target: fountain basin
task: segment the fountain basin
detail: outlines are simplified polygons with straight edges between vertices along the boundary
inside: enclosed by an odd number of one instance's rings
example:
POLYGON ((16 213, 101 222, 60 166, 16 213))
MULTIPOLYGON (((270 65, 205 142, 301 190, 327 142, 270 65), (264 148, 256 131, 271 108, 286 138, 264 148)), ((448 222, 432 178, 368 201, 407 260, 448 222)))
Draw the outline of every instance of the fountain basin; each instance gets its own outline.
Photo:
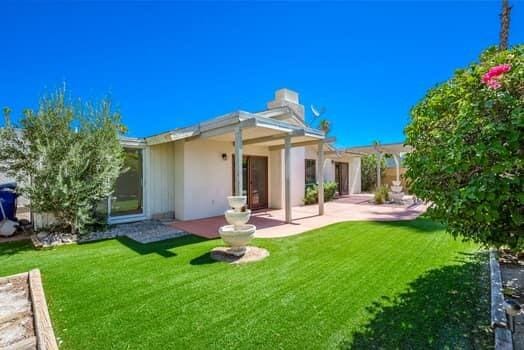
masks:
POLYGON ((228 196, 227 199, 230 207, 235 209, 239 209, 246 205, 247 199, 247 197, 245 196, 228 196))
POLYGON ((397 181, 395 180, 393 181, 392 182, 393 186, 400 186, 401 185, 401 181, 397 181))
POLYGON ((392 192, 396 193, 400 193, 402 190, 402 186, 400 186, 394 185, 390 187, 392 191, 392 192))
POLYGON ((229 224, 238 226, 243 225, 247 223, 249 219, 251 214, 251 210, 247 210, 243 212, 234 210, 228 210, 225 212, 225 216, 226 220, 229 224))
POLYGON ((244 225, 235 226, 233 225, 226 225, 219 228, 219 233, 221 237, 226 244, 231 247, 230 253, 234 255, 239 256, 244 254, 246 250, 246 246, 253 237, 256 230, 256 228, 254 225, 246 224, 244 225))
POLYGON ((390 192, 390 196, 393 201, 393 202, 398 203, 402 203, 403 201, 404 193, 402 192, 390 192))

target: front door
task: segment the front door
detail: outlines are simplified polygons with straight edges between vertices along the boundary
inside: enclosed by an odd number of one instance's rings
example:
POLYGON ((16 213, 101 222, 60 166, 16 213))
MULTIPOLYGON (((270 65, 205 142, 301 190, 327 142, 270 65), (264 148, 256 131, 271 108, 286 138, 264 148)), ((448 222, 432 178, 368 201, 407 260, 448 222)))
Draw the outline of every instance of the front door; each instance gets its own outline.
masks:
MULTIPOLYGON (((243 194, 247 196, 247 200, 248 208, 254 210, 268 208, 268 158, 264 156, 244 156, 242 164, 243 164, 243 172, 242 170, 243 178, 243 194)), ((233 157, 233 192, 234 190, 234 180, 235 168, 234 155, 233 157)))
POLYGON ((335 165, 335 180, 337 184, 339 195, 346 195, 350 192, 348 191, 349 185, 348 183, 349 181, 348 177, 349 173, 349 165, 348 163, 340 162, 336 162, 335 165))

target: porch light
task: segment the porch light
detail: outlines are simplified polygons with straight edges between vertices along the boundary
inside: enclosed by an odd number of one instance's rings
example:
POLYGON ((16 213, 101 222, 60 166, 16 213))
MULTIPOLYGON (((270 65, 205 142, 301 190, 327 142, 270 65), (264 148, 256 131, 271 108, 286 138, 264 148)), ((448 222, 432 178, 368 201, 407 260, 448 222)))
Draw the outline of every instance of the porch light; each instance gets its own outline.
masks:
POLYGON ((222 153, 222 155, 221 155, 223 160, 226 161, 227 159, 227 154, 226 153, 222 153))

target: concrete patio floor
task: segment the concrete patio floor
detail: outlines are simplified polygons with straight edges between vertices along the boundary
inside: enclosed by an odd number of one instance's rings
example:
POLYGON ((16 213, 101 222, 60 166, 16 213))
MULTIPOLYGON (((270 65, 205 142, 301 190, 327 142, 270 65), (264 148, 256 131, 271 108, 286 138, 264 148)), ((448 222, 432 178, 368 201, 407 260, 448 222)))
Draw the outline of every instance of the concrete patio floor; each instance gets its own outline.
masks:
MULTIPOLYGON (((275 238, 295 235, 331 224, 346 221, 387 221, 412 220, 424 213, 427 207, 425 204, 413 204, 409 196, 406 205, 375 205, 370 203, 374 195, 370 194, 359 194, 344 197, 325 203, 325 215, 319 217, 317 205, 300 206, 292 208, 292 224, 285 223, 285 214, 283 209, 270 209, 253 212, 249 222, 257 227, 256 237, 263 238, 275 238)), ((185 221, 174 221, 171 225, 176 228, 198 236, 211 239, 219 237, 218 232, 219 227, 227 224, 223 216, 185 221)))

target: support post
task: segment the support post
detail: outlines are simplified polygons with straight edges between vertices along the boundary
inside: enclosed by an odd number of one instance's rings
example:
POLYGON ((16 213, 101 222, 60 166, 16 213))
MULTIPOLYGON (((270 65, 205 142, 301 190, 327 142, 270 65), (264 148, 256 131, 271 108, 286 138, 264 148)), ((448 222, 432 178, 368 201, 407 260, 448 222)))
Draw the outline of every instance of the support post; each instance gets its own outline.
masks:
POLYGON ((292 219, 291 206, 291 186, 290 169, 291 165, 290 164, 291 138, 290 134, 285 137, 285 144, 284 153, 285 161, 284 159, 285 167, 285 219, 286 223, 291 223, 292 219))
POLYGON ((400 154, 393 154, 394 159, 396 167, 396 181, 400 181, 400 154))
POLYGON ((318 192, 318 208, 319 216, 324 215, 324 178, 323 174, 324 160, 324 151, 323 144, 321 141, 318 145, 318 157, 317 155, 318 161, 317 170, 318 192))
POLYGON ((382 154, 383 153, 379 152, 377 154, 377 170, 376 168, 377 176, 377 189, 381 187, 381 166, 382 154))
POLYGON ((239 125, 235 130, 235 187, 234 192, 236 196, 241 196, 243 195, 242 191, 243 187, 243 173, 242 169, 243 157, 242 131, 239 125))

